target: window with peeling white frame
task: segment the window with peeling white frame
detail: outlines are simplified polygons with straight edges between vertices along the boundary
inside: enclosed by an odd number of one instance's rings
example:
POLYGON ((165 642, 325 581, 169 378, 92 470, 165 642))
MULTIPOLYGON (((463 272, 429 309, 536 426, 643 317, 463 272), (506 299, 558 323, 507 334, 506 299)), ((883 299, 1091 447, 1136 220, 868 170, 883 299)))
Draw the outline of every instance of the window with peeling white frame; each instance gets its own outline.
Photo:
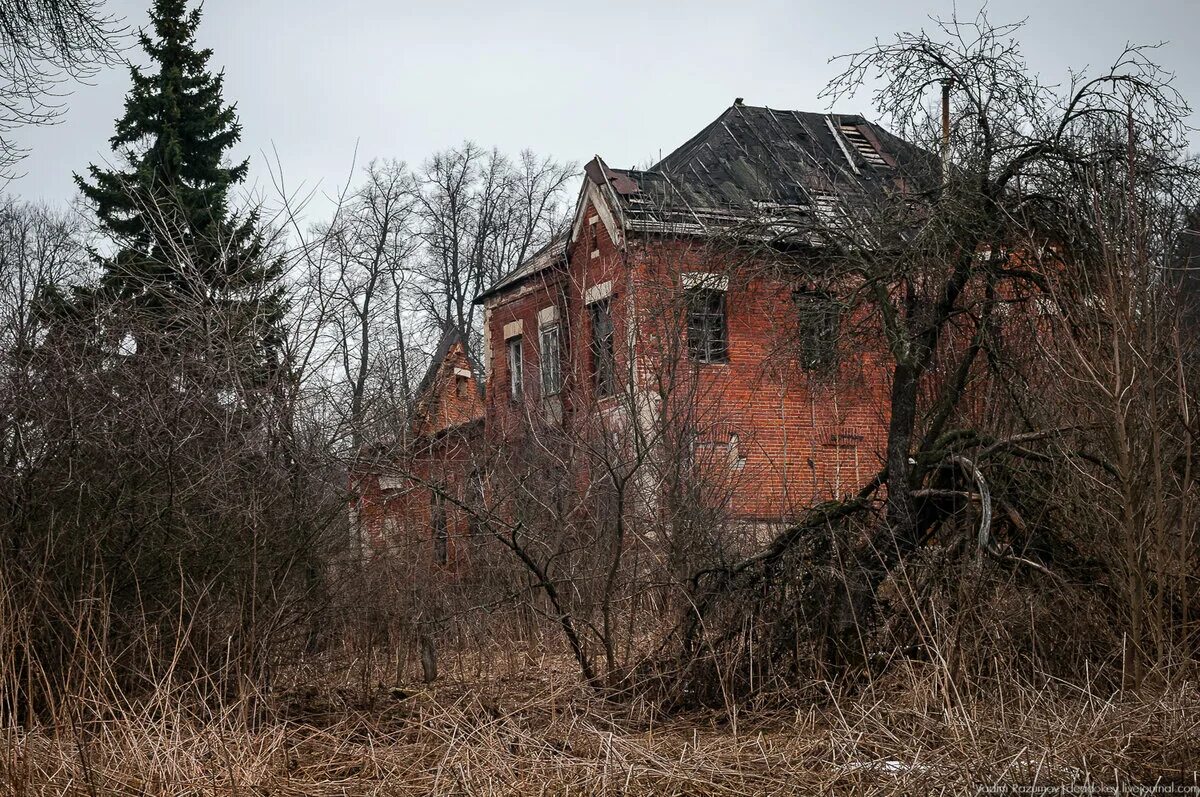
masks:
POLYGON ((808 289, 794 291, 793 296, 798 324, 798 344, 800 364, 807 370, 818 371, 831 368, 836 362, 842 307, 835 297, 825 291, 808 289))
POLYGON ((690 358, 701 363, 722 363, 728 361, 728 328, 726 312, 726 292, 720 289, 701 287, 696 287, 685 290, 687 305, 687 340, 690 358))
POLYGON ((507 344, 508 366, 510 386, 510 399, 514 402, 521 401, 523 394, 523 362, 522 341, 519 336, 509 340, 507 344))
POLYGON ((557 395, 561 390, 561 336, 559 324, 542 327, 540 334, 540 359, 542 390, 543 396, 557 395))

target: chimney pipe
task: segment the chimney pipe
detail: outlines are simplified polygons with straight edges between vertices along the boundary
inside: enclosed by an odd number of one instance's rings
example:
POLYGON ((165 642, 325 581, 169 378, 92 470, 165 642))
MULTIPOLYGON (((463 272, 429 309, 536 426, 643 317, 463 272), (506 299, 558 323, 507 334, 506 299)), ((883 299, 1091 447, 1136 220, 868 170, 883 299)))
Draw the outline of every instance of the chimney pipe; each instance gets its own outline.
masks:
POLYGON ((950 149, 950 93, 954 80, 950 78, 945 78, 941 80, 942 92, 942 162, 943 182, 947 180, 950 149))

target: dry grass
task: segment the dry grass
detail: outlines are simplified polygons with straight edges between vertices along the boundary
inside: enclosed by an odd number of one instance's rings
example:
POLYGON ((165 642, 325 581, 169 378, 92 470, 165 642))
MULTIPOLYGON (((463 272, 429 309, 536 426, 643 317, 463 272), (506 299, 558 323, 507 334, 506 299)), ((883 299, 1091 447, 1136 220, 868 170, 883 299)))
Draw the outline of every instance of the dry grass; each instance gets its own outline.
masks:
POLYGON ((971 793, 977 784, 1039 784, 1141 782, 1196 783, 1195 762, 1200 759, 1200 696, 1191 683, 1136 696, 1101 696, 1063 687, 1008 689, 989 699, 951 702, 924 671, 912 668, 890 685, 853 698, 796 701, 792 711, 690 713, 665 719, 644 702, 606 702, 579 686, 570 671, 546 660, 471 683, 449 680, 432 687, 378 687, 367 694, 338 684, 287 687, 272 697, 268 720, 252 719, 248 702, 226 704, 215 716, 190 713, 180 692, 165 690, 140 706, 127 706, 108 720, 2 732, 0 783, 7 794, 136 795, 404 795, 408 794, 535 795, 561 794, 634 795, 890 794, 971 793))

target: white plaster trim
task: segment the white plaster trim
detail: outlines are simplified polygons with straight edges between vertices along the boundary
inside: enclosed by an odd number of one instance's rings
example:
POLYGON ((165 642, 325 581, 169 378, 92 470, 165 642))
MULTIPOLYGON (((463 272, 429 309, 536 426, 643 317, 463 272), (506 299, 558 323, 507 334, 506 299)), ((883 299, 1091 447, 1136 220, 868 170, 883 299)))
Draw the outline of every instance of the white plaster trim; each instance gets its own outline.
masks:
POLYGON ((537 318, 539 327, 546 326, 559 322, 559 308, 553 305, 539 310, 537 318))
POLYGON ((613 291, 612 281, 611 280, 592 286, 586 290, 584 297, 585 304, 590 304, 607 298, 611 296, 613 291))
POLYGON ((605 228, 611 241, 618 247, 622 245, 622 234, 616 218, 602 192, 590 179, 584 177, 575 218, 572 225, 571 242, 577 241, 580 236, 589 211, 593 211, 605 228))
POLYGON ((455 368, 454 371, 455 376, 467 378, 471 378, 473 375, 471 371, 466 369, 460 368, 455 368))
POLYGON ((706 272, 684 272, 680 275, 683 289, 698 288, 705 288, 713 290, 727 291, 729 281, 727 276, 706 272))
POLYGON ((517 320, 504 325, 503 330, 503 337, 505 340, 522 335, 523 333, 523 320, 517 320))
POLYGON ((611 241, 618 247, 621 243, 621 233, 617 222, 599 188, 589 182, 589 192, 593 198, 592 205, 605 228, 611 241))
POLYGON ((484 377, 485 381, 489 380, 492 367, 492 360, 491 331, 490 323, 492 312, 491 307, 485 303, 483 314, 483 336, 484 358, 484 377))

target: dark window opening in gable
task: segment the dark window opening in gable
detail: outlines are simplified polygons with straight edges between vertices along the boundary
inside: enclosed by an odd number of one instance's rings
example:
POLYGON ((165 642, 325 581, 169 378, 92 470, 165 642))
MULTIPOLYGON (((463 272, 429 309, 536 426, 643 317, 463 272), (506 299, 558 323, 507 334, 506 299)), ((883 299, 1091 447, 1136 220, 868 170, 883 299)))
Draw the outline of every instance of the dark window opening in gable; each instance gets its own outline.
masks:
POLYGON ((606 397, 614 395, 616 374, 615 353, 615 333, 611 313, 611 298, 604 298, 589 305, 591 320, 591 349, 593 372, 593 383, 597 397, 606 397))
POLYGON ((559 393, 561 389, 561 340, 560 327, 556 324, 541 328, 540 339, 540 361, 543 396, 550 396, 559 393))
POLYGON ((687 340, 690 357, 694 360, 703 363, 728 362, 728 337, 726 313, 726 294, 723 290, 708 288, 690 288, 685 292, 687 303, 687 340))
POLYGON ((839 331, 842 310, 839 302, 827 292, 816 290, 798 290, 793 293, 798 322, 798 337, 799 359, 802 366, 809 370, 820 370, 828 368, 836 362, 839 331))
POLYGON ((590 222, 591 238, 591 257, 598 257, 600 253, 600 240, 598 218, 593 216, 590 222))
POLYGON ((434 551, 434 558, 437 564, 444 565, 448 563, 448 544, 449 538, 445 505, 443 498, 439 493, 433 492, 431 502, 431 522, 434 551))
POLYGON ((456 392, 456 398, 463 399, 468 396, 468 384, 469 380, 467 377, 460 375, 456 375, 456 384, 455 388, 456 392))
POLYGON ((522 341, 520 337, 516 337, 509 340, 507 345, 510 388, 510 399, 515 402, 520 401, 523 395, 523 362, 522 341))

